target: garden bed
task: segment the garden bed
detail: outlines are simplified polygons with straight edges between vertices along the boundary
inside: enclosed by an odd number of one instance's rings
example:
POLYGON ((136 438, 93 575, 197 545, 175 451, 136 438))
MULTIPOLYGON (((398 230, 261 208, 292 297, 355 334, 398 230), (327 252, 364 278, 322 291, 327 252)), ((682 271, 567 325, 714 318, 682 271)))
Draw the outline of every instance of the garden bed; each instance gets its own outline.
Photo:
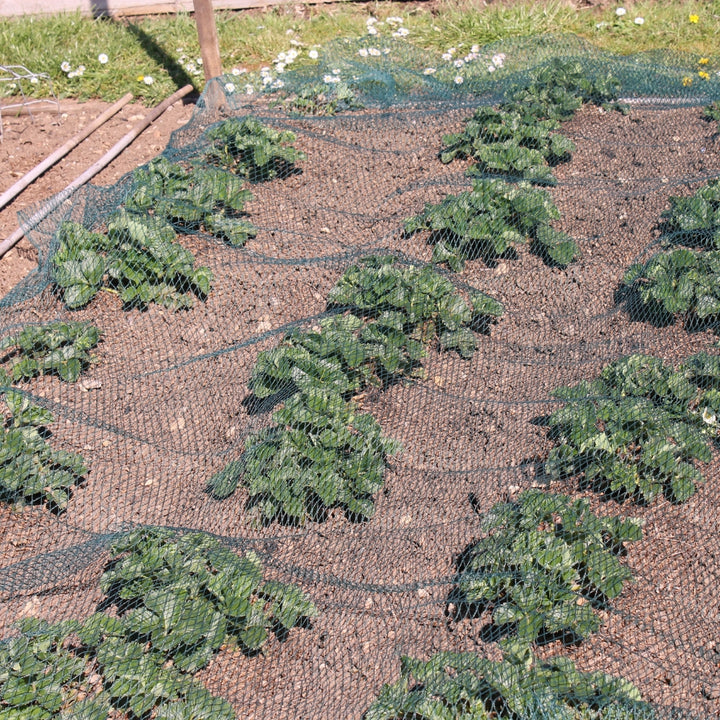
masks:
MULTIPOLYGON (((402 253, 415 262, 428 262, 433 252, 422 232, 407 238, 400 233, 404 219, 468 185, 461 160, 444 166, 437 157, 442 135, 459 129, 469 109, 364 111, 337 118, 285 119, 307 157, 300 174, 253 187, 254 200, 246 206, 259 234, 240 250, 200 236, 181 236, 180 241, 216 279, 208 299, 179 314, 159 307, 123 312, 118 296, 102 293, 71 319, 91 321, 104 332, 95 363, 75 386, 47 376, 22 385, 54 410, 53 443, 84 455, 90 467, 86 483, 75 490, 66 513, 55 517, 44 506, 0 510, 1 635, 23 614, 49 618, 83 617, 93 611, 108 536, 138 523, 207 531, 260 554, 271 574, 304 587, 320 610, 309 629, 294 629, 285 643, 273 638, 259 657, 222 651, 200 675, 211 690, 230 701, 240 718, 360 718, 382 685, 398 678, 400 655, 427 658, 437 650, 476 651, 498 660, 498 647, 481 633, 483 618, 453 621, 446 612, 458 555, 482 533, 470 497, 479 511, 548 480, 539 469, 552 445, 539 419, 559 405, 550 395, 555 388, 593 377, 611 360, 635 352, 653 354, 675 363, 715 343, 714 333, 631 321, 616 296, 626 267, 650 255, 669 196, 687 194, 717 172, 720 143, 698 108, 661 109, 637 105, 627 116, 586 105, 562 129, 578 146, 570 161, 555 168, 558 186, 549 190, 563 218, 556 225, 578 241, 581 257, 566 268, 550 267, 525 247, 489 265, 474 259, 452 281, 487 293, 504 303, 506 315, 479 340, 472 360, 433 347, 424 363, 427 378, 366 391, 356 401, 379 421, 385 435, 402 441, 404 450, 392 458, 371 521, 356 524, 335 508, 324 523, 258 528, 248 523, 244 489, 219 502, 204 493, 207 478, 241 453, 247 436, 270 423, 270 410, 248 411, 248 381, 259 352, 277 345, 287 323, 315 326, 331 287, 358 256, 386 251, 402 253)), ((644 517, 644 539, 629 546, 626 560, 636 581, 605 613, 602 629, 580 645, 564 648, 556 641, 539 649, 543 656, 563 651, 583 670, 602 670, 634 681, 646 700, 707 716, 720 714, 720 692, 716 546, 719 467, 716 459, 703 469, 707 481, 684 506, 661 500, 646 508, 591 500, 597 513, 644 517)), ((40 137, 59 145, 70 128, 41 116, 34 123, 7 119, 2 153, 20 169, 33 165, 40 137)), ((156 153, 189 110, 180 107, 160 120, 152 140, 143 139, 99 180, 107 183, 156 153)), ((39 296, 5 310, 3 326, 67 316, 60 299, 47 287, 39 296)), ((4 290, 30 265, 28 249, 3 259, 4 290)), ((59 190, 74 172, 68 169, 42 180, 59 190)), ((51 186, 37 184, 22 202, 47 195, 51 186)), ((81 169, 86 158, 71 155, 81 169)))

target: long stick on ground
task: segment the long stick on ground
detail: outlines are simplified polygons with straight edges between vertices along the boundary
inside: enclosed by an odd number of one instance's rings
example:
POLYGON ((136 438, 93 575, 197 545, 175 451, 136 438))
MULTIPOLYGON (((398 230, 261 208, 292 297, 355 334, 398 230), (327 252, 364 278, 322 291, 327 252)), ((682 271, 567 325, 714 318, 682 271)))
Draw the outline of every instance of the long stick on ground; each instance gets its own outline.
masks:
POLYGON ((0 196, 0 210, 4 207, 25 188, 62 158, 114 115, 132 99, 132 93, 128 93, 100 115, 81 131, 75 135, 64 144, 22 177, 0 196))
POLYGON ((193 86, 188 84, 169 97, 154 108, 129 132, 109 150, 95 163, 73 181, 63 190, 54 196, 43 206, 27 219, 25 223, 0 244, 0 258, 18 242, 24 235, 26 231, 34 227, 48 215, 70 197, 75 190, 86 183, 112 161, 119 154, 170 106, 194 90, 193 86))

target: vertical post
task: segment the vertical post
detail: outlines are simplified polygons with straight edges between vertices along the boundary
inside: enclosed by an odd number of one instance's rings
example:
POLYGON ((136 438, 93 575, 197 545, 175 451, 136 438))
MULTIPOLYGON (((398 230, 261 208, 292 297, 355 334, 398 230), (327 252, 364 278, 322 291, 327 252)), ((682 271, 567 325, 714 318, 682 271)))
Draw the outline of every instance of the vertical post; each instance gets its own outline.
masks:
POLYGON ((193 0, 194 11, 204 71, 205 82, 222 74, 222 69, 215 18, 211 0, 193 0))

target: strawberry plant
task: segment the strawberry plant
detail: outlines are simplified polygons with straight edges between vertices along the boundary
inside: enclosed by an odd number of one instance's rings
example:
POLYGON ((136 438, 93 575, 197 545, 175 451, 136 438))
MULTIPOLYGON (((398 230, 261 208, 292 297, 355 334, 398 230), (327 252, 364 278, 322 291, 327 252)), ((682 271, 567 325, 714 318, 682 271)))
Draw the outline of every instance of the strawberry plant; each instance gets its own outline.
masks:
POLYGON ((689 326, 712 319, 720 313, 720 251, 694 251, 684 247, 657 253, 646 262, 632 265, 624 275, 623 284, 630 292, 633 300, 648 318, 660 323, 671 322, 675 316, 683 316, 689 326))
POLYGON ((55 373, 67 382, 75 382, 81 373, 90 363, 92 358, 88 351, 97 346, 101 334, 97 328, 86 322, 54 322, 37 326, 27 326, 17 333, 8 336, 0 342, 0 348, 20 357, 9 367, 9 374, 13 381, 32 378, 39 375, 55 373))
POLYGON ((33 404, 22 393, 8 389, 3 397, 11 414, 0 429, 0 498, 9 502, 19 503, 43 501, 57 511, 65 511, 73 487, 80 483, 87 471, 82 456, 62 450, 53 450, 47 441, 48 433, 44 427, 55 419, 50 411, 33 404))
POLYGON ((476 163, 471 172, 479 175, 498 174, 542 184, 556 185, 550 166, 568 159, 575 147, 571 140, 555 132, 560 127, 556 120, 528 119, 518 112, 505 110, 496 108, 480 107, 467 122, 463 131, 442 137, 444 148, 440 154, 441 161, 446 164, 456 158, 472 158, 476 163))
POLYGON ((530 120, 542 118, 562 121, 571 118, 583 103, 591 103, 627 114, 629 107, 619 102, 620 81, 609 73, 602 77, 591 79, 585 72, 581 63, 572 60, 566 61, 556 58, 546 65, 532 72, 528 83, 511 88, 510 100, 501 106, 507 109, 518 112, 530 120))
POLYGON ((492 609, 492 624, 526 642, 560 636, 583 639, 600 627, 600 619, 593 609, 620 595, 632 572, 618 560, 625 542, 641 539, 641 520, 595 516, 586 499, 572 500, 567 496, 530 490, 523 493, 514 501, 495 505, 484 518, 483 529, 489 534, 464 552, 459 563, 458 600, 472 610, 492 609))
POLYGON ((703 119, 707 121, 711 121, 719 123, 720 128, 720 104, 716 101, 714 101, 707 106, 703 108, 703 119))
POLYGON ((119 294, 126 308, 138 307, 143 308, 153 302, 172 308, 189 307, 193 302, 190 292, 204 300, 210 290, 213 275, 208 267, 194 268, 194 255, 176 242, 176 233, 172 226, 160 217, 130 212, 122 208, 108 218, 106 234, 90 232, 77 222, 62 222, 58 235, 59 246, 52 258, 55 284, 63 290, 63 298, 67 307, 73 309, 86 306, 103 286, 119 294))
POLYGON ((365 108, 363 104, 359 102, 353 90, 346 82, 341 81, 336 83, 306 84, 301 86, 294 95, 284 100, 284 105, 288 110, 302 115, 321 116, 333 116, 341 112, 365 108))
POLYGON ((532 249, 547 260, 565 267, 578 253, 578 247, 569 236, 552 228, 549 223, 560 218, 560 214, 547 191, 533 187, 527 182, 512 184, 494 179, 475 179, 473 189, 456 195, 449 195, 437 205, 427 204, 423 212, 406 220, 404 230, 406 237, 420 230, 430 230, 429 242, 433 244, 433 262, 446 262, 456 272, 462 271, 466 260, 481 257, 490 260, 500 256, 516 244, 532 239, 532 249))
POLYGON ((356 404, 345 401, 340 394, 330 388, 310 387, 293 395, 273 416, 276 426, 248 437, 243 464, 243 479, 250 496, 249 505, 263 522, 277 520, 304 525, 306 518, 321 520, 328 508, 339 506, 358 520, 370 518, 374 512, 373 495, 383 486, 386 457, 401 450, 398 443, 383 436, 380 427, 371 415, 357 412, 356 404))
POLYGON ((103 638, 132 638, 148 646, 164 660, 172 657, 175 670, 193 672, 204 667, 223 642, 234 642, 247 652, 259 651, 266 642, 272 629, 286 634, 297 624, 317 614, 315 606, 298 587, 274 581, 264 581, 262 563, 252 551, 241 558, 213 537, 198 532, 179 535, 170 530, 145 528, 132 532, 112 546, 111 550, 115 563, 101 576, 100 587, 121 611, 120 618, 109 619, 104 615, 98 616, 99 630, 91 638, 87 629, 84 643, 95 646, 103 638))
MULTIPOLYGON (((369 319, 367 339, 393 351, 393 343, 385 344, 383 328, 392 328, 394 324, 412 339, 427 345, 437 340, 440 349, 457 349, 463 358, 471 357, 476 347, 476 340, 471 328, 484 326, 503 315, 503 306, 497 300, 477 291, 471 293, 468 302, 456 291, 452 283, 441 275, 431 265, 420 268, 413 266, 399 267, 395 258, 386 255, 367 258, 347 270, 329 294, 328 305, 347 309, 369 319)), ((385 368, 391 372, 398 356, 390 352, 390 366, 385 368)), ((409 352, 414 353, 413 346, 408 345, 409 352)), ((397 366, 403 363, 398 357, 397 366)))
POLYGON ((560 444, 552 450, 545 465, 546 472, 555 479, 582 475, 586 485, 621 499, 629 497, 649 502, 662 492, 673 502, 683 502, 693 495, 702 476, 692 461, 710 462, 711 457, 710 442, 711 428, 694 409, 700 402, 698 388, 683 369, 675 371, 657 358, 641 355, 634 355, 609 364, 596 380, 558 389, 553 395, 567 403, 549 416, 550 436, 560 444))
POLYGON ((29 617, 19 622, 20 635, 0 642, 0 717, 4 720, 50 720, 58 717, 58 712, 80 692, 87 689, 85 682, 85 662, 70 651, 65 644, 68 635, 78 627, 79 623, 71 621, 50 625, 45 621, 29 617))
POLYGON ((249 116, 244 118, 233 118, 220 122, 206 131, 205 136, 212 146, 204 155, 204 162, 224 168, 254 183, 267 181, 277 177, 283 178, 297 171, 295 163, 306 159, 305 153, 294 147, 295 135, 292 131, 279 131, 265 125, 255 118, 249 116))
POLYGON ((514 720, 518 718, 541 717, 576 720, 651 720, 655 717, 651 705, 642 702, 639 690, 630 682, 601 672, 579 672, 569 658, 559 657, 542 660, 536 658, 528 646, 517 641, 503 641, 503 660, 493 661, 472 653, 441 652, 424 661, 404 656, 401 660, 401 677, 396 683, 384 686, 364 716, 364 720, 514 720))
POLYGON ((720 178, 709 182, 700 188, 692 195, 688 197, 669 197, 670 208, 662 213, 665 234, 668 239, 677 244, 715 250, 720 250, 720 178))
POLYGON ((244 188, 244 179, 219 168, 192 166, 187 169, 179 163, 173 163, 161 156, 133 173, 133 179, 137 187, 125 202, 126 208, 135 211, 150 211, 184 231, 203 230, 235 247, 242 247, 248 238, 255 237, 257 230, 245 217, 244 204, 253 198, 250 191, 244 188))

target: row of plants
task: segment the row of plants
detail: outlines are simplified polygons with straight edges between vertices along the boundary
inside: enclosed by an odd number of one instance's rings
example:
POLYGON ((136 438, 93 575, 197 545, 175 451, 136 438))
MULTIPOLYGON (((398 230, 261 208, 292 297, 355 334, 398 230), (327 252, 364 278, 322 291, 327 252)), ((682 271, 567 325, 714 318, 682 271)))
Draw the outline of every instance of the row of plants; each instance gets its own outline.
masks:
POLYGON ((428 242, 433 245, 433 262, 446 263, 455 271, 462 271, 465 261, 481 257, 487 262, 502 256, 517 245, 530 240, 530 248, 548 264, 565 267, 575 259, 579 251, 576 242, 566 234, 553 228, 551 222, 561 216, 547 191, 532 187, 533 184, 556 185, 551 168, 570 158, 575 147, 571 140, 558 132, 562 121, 569 119, 583 103, 593 103, 627 112, 626 108, 618 103, 619 81, 610 75, 593 80, 587 76, 579 62, 555 60, 533 73, 528 82, 511 90, 507 99, 496 108, 480 107, 466 122, 463 131, 444 136, 440 159, 445 164, 457 158, 474 161, 466 173, 472 178, 472 189, 456 195, 448 195, 440 204, 427 204, 423 211, 405 221, 405 236, 420 231, 429 231, 428 242), (487 176, 501 176, 493 180, 487 176))
POLYGON ((318 612, 309 597, 295 585, 265 579, 263 564, 253 552, 239 556, 215 538, 199 532, 181 534, 165 529, 141 528, 128 534, 111 546, 111 561, 99 581, 105 596, 99 610, 84 621, 69 620, 54 624, 32 617, 18 623, 20 634, 0 644, 0 715, 6 720, 106 720, 114 718, 169 720, 234 720, 235 714, 228 702, 213 695, 192 676, 207 665, 221 647, 235 648, 249 656, 261 651, 272 633, 284 639, 294 627, 305 625, 318 612))
POLYGON ((83 308, 104 288, 119 295, 125 308, 145 308, 153 302, 174 309, 191 307, 196 297, 204 301, 211 289, 214 275, 207 266, 195 267, 195 256, 177 241, 177 232, 202 231, 240 248, 257 233, 244 208, 253 195, 244 184, 263 182, 298 171, 295 163, 305 159, 305 154, 294 147, 295 134, 266 127, 254 117, 228 119, 208 129, 204 135, 204 150, 183 164, 160 157, 134 172, 124 205, 105 219, 106 232, 92 232, 80 223, 68 221, 61 224, 57 237, 57 247, 52 256, 52 278, 68 309, 83 308))
POLYGON ((474 291, 467 300, 431 266, 401 265, 393 256, 373 256, 349 268, 328 295, 328 311, 334 313, 322 321, 318 330, 288 332, 278 347, 260 353, 248 383, 256 400, 283 399, 285 404, 273 414, 274 425, 247 438, 243 458, 228 465, 208 481, 208 491, 219 500, 233 493, 241 479, 249 493, 249 504, 262 522, 281 521, 302 525, 307 519, 322 520, 330 508, 340 506, 354 519, 365 520, 374 514, 374 495, 382 488, 387 456, 400 451, 400 444, 383 436, 376 419, 360 411, 353 398, 370 386, 383 388, 403 378, 423 376, 421 361, 432 343, 470 358, 476 347, 475 329, 484 329, 504 312, 500 302, 474 291))
POLYGON ((3 360, 5 364, 0 370, 0 395, 5 406, 4 421, 0 429, 0 500, 17 505, 42 502, 56 512, 65 511, 73 488, 84 481, 87 469, 84 459, 79 454, 53 449, 49 442, 51 434, 47 427, 55 421, 52 411, 35 404, 22 392, 14 387, 18 382, 43 375, 56 374, 65 382, 75 382, 94 359, 90 352, 99 343, 101 332, 90 323, 58 321, 39 325, 29 325, 5 337, 0 343, 0 347, 5 353, 3 360))

